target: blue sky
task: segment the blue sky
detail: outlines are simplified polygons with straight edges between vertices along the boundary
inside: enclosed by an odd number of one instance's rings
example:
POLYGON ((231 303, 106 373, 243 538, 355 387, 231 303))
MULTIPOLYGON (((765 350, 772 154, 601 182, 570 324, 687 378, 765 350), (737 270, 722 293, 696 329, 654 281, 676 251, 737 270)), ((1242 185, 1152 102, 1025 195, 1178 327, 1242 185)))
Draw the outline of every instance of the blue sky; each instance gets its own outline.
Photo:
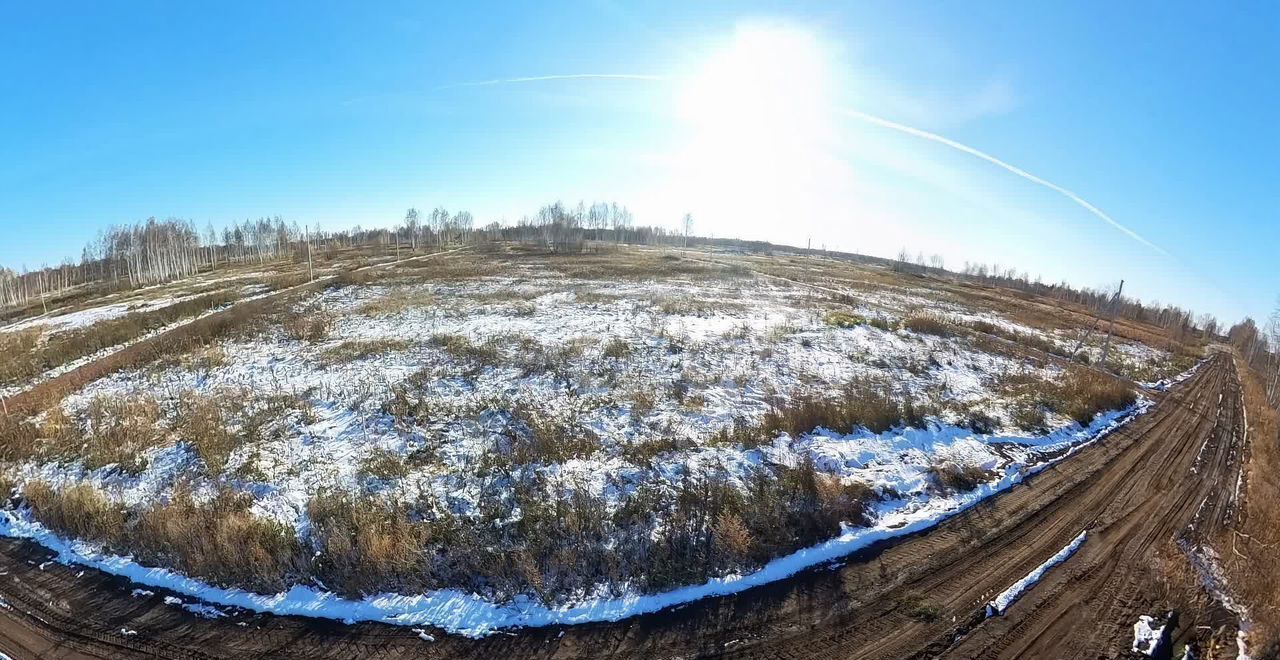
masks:
POLYGON ((119 3, 9 3, 0 8, 0 265, 32 267, 77 254, 83 242, 107 224, 174 215, 216 225, 267 214, 331 228, 393 224, 409 206, 471 210, 479 220, 515 219, 549 200, 612 199, 632 206, 639 222, 674 226, 685 210, 694 213, 696 231, 893 255, 901 248, 943 255, 951 267, 968 260, 994 262, 1088 286, 1126 279, 1133 294, 1210 311, 1228 320, 1268 314, 1280 289, 1280 148, 1279 11, 1274 4, 1146 3, 848 3, 592 2, 474 6, 469 3, 119 3), (1062 195, 946 145, 855 118, 862 112, 971 146, 1076 194, 1162 251, 1144 245, 1062 195), (460 83, 560 74, 644 74, 658 79, 574 79, 468 86, 460 83))

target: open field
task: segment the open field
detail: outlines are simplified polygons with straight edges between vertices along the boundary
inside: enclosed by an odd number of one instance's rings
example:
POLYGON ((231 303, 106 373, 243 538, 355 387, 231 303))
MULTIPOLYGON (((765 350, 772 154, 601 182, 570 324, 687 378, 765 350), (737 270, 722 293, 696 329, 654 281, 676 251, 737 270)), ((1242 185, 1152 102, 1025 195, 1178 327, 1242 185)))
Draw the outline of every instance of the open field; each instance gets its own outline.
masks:
MULTIPOLYGON (((972 285, 813 257, 767 257, 630 248, 571 257, 501 246, 386 264, 244 303, 144 336, 120 363, 74 381, 57 375, 12 399, 33 416, 6 416, 1 474, 17 498, 5 514, 7 533, 61 549, 64 559, 130 577, 218 619, 283 630, 294 624, 250 610, 398 623, 430 631, 450 653, 488 653, 503 641, 467 646, 448 633, 482 637, 504 627, 612 620, 694 600, 703 617, 849 573, 885 607, 836 607, 821 617, 881 618, 903 646, 864 647, 866 657, 907 655, 947 636, 956 623, 980 636, 1000 627, 971 621, 969 597, 1035 565, 1087 527, 1091 538, 1066 565, 1119 563, 1153 580, 1109 551, 1138 531, 1163 539, 1182 526, 1156 510, 1186 479, 1144 483, 1141 503, 1121 496, 1140 465, 1181 466, 1207 440, 1213 466, 1202 485, 1238 467, 1240 452, 1229 409, 1239 390, 1220 358, 1165 396, 1162 392, 1198 362, 1201 348, 1168 340, 1154 325, 1120 322, 1110 348, 1118 378, 1065 359, 1093 319, 1085 310, 972 285), (941 567, 943 547, 928 538, 944 538, 957 594, 946 597, 945 571, 924 586, 918 567, 941 567), (1158 528, 1110 528, 1125 516, 1163 521, 1158 528), (1027 537, 1015 558, 979 548, 1007 548, 1013 532, 1027 537), (1178 443, 1153 445, 1156 428, 1182 434, 1178 443), (804 572, 854 552, 845 569, 804 572), (960 573, 966 560, 1002 567, 960 573), (1222 392, 1230 395, 1210 411, 1204 402, 1222 392), (173 350, 144 352, 151 341, 173 350)), ((677 645, 664 635, 616 647, 621 654, 696 654, 800 643, 795 631, 746 632, 794 606, 774 604, 677 645)), ((86 303, 76 321, 46 324, 48 334, 91 331, 120 318, 86 303)), ((570 629, 559 652, 579 657, 574 639, 612 632, 604 626, 570 629)), ((337 634, 384 641, 400 637, 364 625, 337 634)), ((1080 651, 1114 641, 1114 632, 1082 638, 1080 651)), ((1211 507, 1224 527, 1234 503, 1219 499, 1211 507)), ((1095 335, 1084 350, 1097 362, 1103 337, 1095 335)), ((1138 609, 1131 603, 1114 612, 1119 625, 1138 609)), ((519 635, 530 650, 547 632, 519 635)), ((853 650, 846 630, 832 649, 853 650)))

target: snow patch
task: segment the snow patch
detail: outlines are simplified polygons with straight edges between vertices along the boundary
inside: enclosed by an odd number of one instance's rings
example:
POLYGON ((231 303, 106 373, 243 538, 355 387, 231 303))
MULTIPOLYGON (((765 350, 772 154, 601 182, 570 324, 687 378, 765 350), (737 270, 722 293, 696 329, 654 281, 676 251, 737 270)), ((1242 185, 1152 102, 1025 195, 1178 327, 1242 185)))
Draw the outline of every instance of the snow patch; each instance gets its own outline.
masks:
POLYGON ((1076 552, 1086 539, 1087 535, 1087 530, 1081 532, 1074 539, 1047 560, 993 599, 987 605, 987 617, 1003 614, 1008 607, 1024 593, 1038 582, 1048 570, 1063 562, 1076 552))
POLYGON ((1158 620, 1148 615, 1141 615, 1134 625, 1134 639, 1131 648, 1133 652, 1142 654, 1149 657, 1153 657, 1164 642, 1164 636, 1167 623, 1163 620, 1158 620))

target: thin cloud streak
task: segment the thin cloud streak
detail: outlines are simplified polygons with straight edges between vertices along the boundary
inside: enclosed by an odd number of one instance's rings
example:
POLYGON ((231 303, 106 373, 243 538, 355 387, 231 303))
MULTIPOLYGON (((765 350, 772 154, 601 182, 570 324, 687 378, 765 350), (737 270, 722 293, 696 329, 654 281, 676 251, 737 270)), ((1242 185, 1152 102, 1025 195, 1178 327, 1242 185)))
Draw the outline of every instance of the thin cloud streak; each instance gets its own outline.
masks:
MULTIPOLYGON (((1122 233, 1145 246, 1165 256, 1172 257, 1169 252, 1116 220, 1074 192, 1037 176, 975 148, 934 133, 852 109, 841 109, 842 114, 857 120, 944 145, 988 162, 1028 181, 1040 185, 1060 194, 1122 233)), ((672 79, 667 76, 643 74, 598 73, 594 74, 566 74, 519 77, 460 83, 435 88, 439 90, 561 80, 602 79, 629 80, 652 82, 665 82, 672 79)))
POLYGON ((564 80, 595 79, 633 80, 659 82, 668 80, 667 76, 641 74, 597 73, 595 74, 567 74, 519 77, 467 82, 441 86, 435 89, 440 90, 533 82, 564 80))
POLYGON ((842 113, 855 119, 944 145, 968 154, 1000 167, 1022 178, 1059 193, 1116 229, 1138 242, 1165 256, 1172 256, 1167 250, 1153 243, 1129 228, 1115 220, 1098 208, 1074 192, 1039 177, 977 149, 934 133, 895 122, 856 110, 844 109, 842 113))

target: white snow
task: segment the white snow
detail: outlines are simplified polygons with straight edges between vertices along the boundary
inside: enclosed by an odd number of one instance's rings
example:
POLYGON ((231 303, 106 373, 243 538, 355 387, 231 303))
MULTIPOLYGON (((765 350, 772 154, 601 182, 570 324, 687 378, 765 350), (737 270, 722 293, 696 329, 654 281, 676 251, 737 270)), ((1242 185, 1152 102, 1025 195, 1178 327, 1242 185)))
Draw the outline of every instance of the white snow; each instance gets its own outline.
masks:
POLYGON ((1033 586, 1052 568, 1063 562, 1076 552, 1086 539, 1087 535, 1087 530, 1081 532, 1073 540, 1021 579, 999 594, 987 604, 987 615, 992 616, 1004 613, 1006 609, 1024 593, 1033 586))
MULTIPOLYGON (((761 465, 796 465, 808 457, 820 471, 847 482, 860 481, 888 496, 875 503, 868 527, 846 528, 837 537, 767 563, 757 570, 655 594, 641 594, 627 584, 606 584, 547 606, 523 595, 500 603, 485 595, 446 590, 404 595, 385 593, 358 600, 343 599, 323 587, 299 586, 278 595, 219 588, 159 567, 146 567, 82 541, 59 538, 21 511, 1 513, 0 534, 30 538, 56 551, 60 561, 91 566, 211 604, 265 612, 437 627, 475 637, 506 627, 612 620, 774 581, 845 555, 876 541, 924 529, 1070 455, 1151 407, 1145 398, 1126 410, 1102 412, 1086 427, 1050 413, 1044 436, 1018 431, 1010 424, 1012 402, 998 395, 999 375, 1025 372, 1043 380, 1060 376, 1059 368, 977 350, 968 340, 877 329, 866 325, 844 329, 827 325, 806 290, 735 281, 614 283, 569 279, 532 269, 517 276, 331 289, 304 301, 334 313, 338 320, 330 339, 312 344, 289 340, 279 332, 221 344, 227 363, 202 373, 177 367, 156 371, 122 371, 97 381, 63 401, 63 410, 76 419, 96 396, 154 396, 166 412, 160 426, 168 430, 176 403, 193 396, 231 392, 248 396, 277 393, 298 395, 307 409, 273 421, 266 439, 233 452, 226 473, 251 465, 259 476, 220 483, 253 495, 251 513, 292 526, 301 540, 308 537, 307 502, 324 488, 355 492, 368 487, 359 472, 363 460, 379 449, 403 457, 428 445, 438 460, 377 487, 390 496, 430 493, 464 519, 476 512, 482 491, 475 469, 503 431, 506 417, 487 408, 531 404, 548 417, 571 420, 598 435, 601 449, 586 457, 530 466, 560 487, 572 484, 601 499, 610 514, 642 483, 674 487, 686 472, 724 474, 735 487, 761 465), (876 434, 862 427, 844 435, 821 428, 793 437, 760 438, 758 447, 716 442, 712 436, 738 419, 756 423, 777 401, 838 391, 847 381, 876 378, 893 384, 896 394, 939 406, 924 428, 899 428, 876 434), (551 373, 523 373, 519 366, 499 362, 472 373, 428 340, 435 334, 461 335, 478 344, 493 338, 504 349, 525 338, 547 351, 583 344, 569 384, 551 373), (944 496, 931 487, 927 471, 939 459, 981 467, 992 476, 973 491, 944 496), (431 419, 405 424, 381 412, 381 403, 414 375, 432 405, 431 419), (409 347, 339 364, 322 363, 321 354, 345 341, 409 340, 409 347), (384 315, 362 315, 361 306, 396 292, 429 296, 433 302, 384 315), (673 438, 681 442, 643 466, 625 459, 623 448, 673 438), (980 434, 964 426, 964 409, 977 409, 1005 423, 1001 431, 980 434), (605 358, 602 345, 619 338, 631 348, 625 358, 605 358), (686 312, 663 313, 655 299, 689 301, 686 312), (701 403, 691 407, 666 394, 679 384, 701 403), (659 393, 648 411, 636 406, 635 395, 659 393)), ((129 475, 110 466, 89 471, 79 461, 27 462, 8 471, 18 484, 38 479, 56 488, 87 481, 127 508, 163 501, 181 478, 194 480, 197 494, 213 490, 193 450, 175 433, 146 453, 146 469, 129 475)), ((901 308, 903 295, 858 293, 868 317, 901 308)), ((974 316, 1024 333, 1033 330, 982 312, 974 316)), ((211 605, 207 617, 225 614, 211 605)))
MULTIPOLYGON (((657 594, 599 598, 559 607, 547 607, 523 596, 506 603, 494 603, 479 596, 455 590, 440 590, 414 595, 383 593, 356 601, 310 587, 296 586, 286 592, 270 595, 217 587, 164 568, 142 566, 128 557, 105 553, 94 544, 61 538, 30 517, 28 510, 0 511, 0 535, 31 539, 57 553, 57 561, 91 566, 144 585, 169 589, 214 604, 282 615, 305 615, 345 621, 378 621, 400 625, 429 625, 472 638, 484 636, 503 628, 613 621, 709 597, 730 594, 788 577, 800 571, 842 557, 874 543, 918 532, 1022 481, 1024 477, 1057 462, 1081 447, 1076 444, 1070 452, 1028 470, 1010 469, 995 482, 980 485, 975 490, 946 497, 935 497, 913 507, 883 512, 871 527, 846 528, 838 537, 769 562, 759 570, 742 575, 733 575, 657 594)), ((1090 442, 1134 418, 1132 414, 1099 424, 1090 442)), ((1084 532, 1062 552, 1073 551, 1084 538, 1084 532)))
POLYGON ((1134 638, 1131 651, 1151 657, 1155 655, 1162 642, 1166 624, 1160 621, 1158 626, 1155 618, 1142 614, 1134 625, 1134 638))

